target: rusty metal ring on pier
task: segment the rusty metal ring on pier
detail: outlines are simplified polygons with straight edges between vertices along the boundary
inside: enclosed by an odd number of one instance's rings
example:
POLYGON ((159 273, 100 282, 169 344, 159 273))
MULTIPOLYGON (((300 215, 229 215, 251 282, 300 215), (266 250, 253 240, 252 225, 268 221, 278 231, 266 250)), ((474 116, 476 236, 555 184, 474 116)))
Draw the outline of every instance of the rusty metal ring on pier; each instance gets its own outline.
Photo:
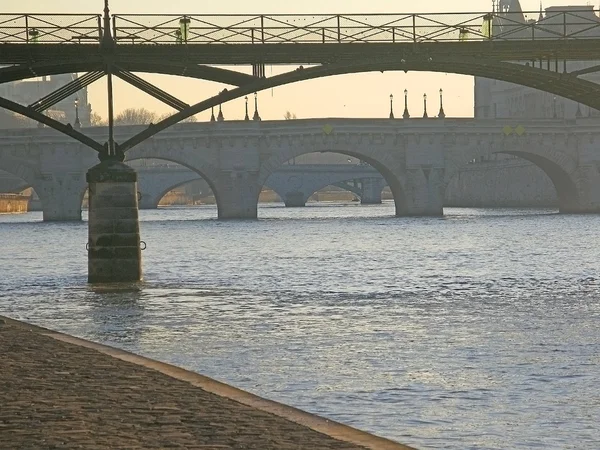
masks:
POLYGON ((145 241, 140 241, 140 250, 144 251, 147 247, 147 243, 146 245, 145 241), (142 246, 143 244, 143 248, 142 246))
POLYGON ((138 202, 141 201, 142 197, 142 193, 139 191, 137 191, 137 198, 138 202))
POLYGON ((88 241, 86 244, 86 251, 88 251, 89 253, 90 244, 88 241))

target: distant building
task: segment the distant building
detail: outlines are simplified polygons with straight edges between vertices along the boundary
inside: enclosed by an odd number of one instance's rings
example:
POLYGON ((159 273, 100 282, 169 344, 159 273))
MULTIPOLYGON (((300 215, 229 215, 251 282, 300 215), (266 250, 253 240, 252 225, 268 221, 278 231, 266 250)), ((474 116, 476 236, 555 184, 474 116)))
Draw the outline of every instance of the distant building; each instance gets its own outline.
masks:
MULTIPOLYGON (((550 93, 527 87, 497 80, 475 77, 474 100, 474 117, 479 118, 519 118, 528 119, 551 118, 572 119, 576 117, 600 116, 600 111, 588 107, 550 93)), ((515 37, 526 38, 530 31, 522 28, 517 24, 536 24, 536 34, 546 31, 549 37, 555 32, 558 36, 563 32, 564 26, 563 15, 552 14, 558 11, 573 11, 572 20, 581 21, 580 25, 571 25, 567 31, 572 34, 577 26, 582 29, 581 36, 600 36, 600 27, 591 26, 596 21, 600 26, 600 18, 594 13, 593 6, 560 6, 545 8, 545 15, 540 4, 540 10, 536 17, 526 17, 523 13, 519 0, 498 0, 494 5, 494 16, 492 30, 492 36, 518 28, 519 32, 515 32, 515 37)), ((550 70, 564 71, 565 66, 568 72, 597 65, 599 62, 589 62, 567 61, 566 64, 562 61, 550 61, 550 70)), ((589 81, 600 83, 600 71, 580 76, 589 81)), ((518 61, 523 64, 534 64, 539 68, 540 61, 518 61)), ((547 68, 547 62, 543 61, 544 68, 547 68)))
MULTIPOLYGON (((0 96, 26 106, 31 104, 77 78, 77 74, 62 74, 52 76, 0 84, 0 96)), ((91 105, 89 104, 87 86, 73 95, 61 101, 44 113, 64 123, 74 124, 76 119, 75 100, 78 100, 78 110, 79 120, 82 126, 90 126, 91 105)), ((0 109, 0 128, 33 127, 37 126, 36 122, 16 116, 12 112, 0 109)))

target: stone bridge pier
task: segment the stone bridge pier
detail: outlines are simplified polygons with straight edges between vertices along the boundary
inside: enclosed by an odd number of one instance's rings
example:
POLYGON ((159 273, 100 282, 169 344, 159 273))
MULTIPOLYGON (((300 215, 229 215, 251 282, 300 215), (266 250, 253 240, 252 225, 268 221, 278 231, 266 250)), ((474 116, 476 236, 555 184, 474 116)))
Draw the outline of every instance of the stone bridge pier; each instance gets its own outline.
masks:
POLYGON ((376 178, 365 178, 361 179, 361 195, 360 193, 361 204, 382 204, 382 191, 385 186, 385 180, 380 177, 376 178))
POLYGON ((38 177, 31 185, 40 198, 43 214, 43 221, 81 221, 82 201, 87 185, 85 178, 85 173, 77 172, 57 172, 44 172, 39 179, 38 177))
POLYGON ((211 185, 218 207, 218 219, 257 219, 258 199, 263 186, 258 183, 258 175, 256 171, 238 170, 221 171, 214 179, 214 185, 211 185))
POLYGON ((87 185, 85 175, 87 169, 95 165, 98 161, 96 152, 74 141, 70 141, 54 132, 49 132, 43 129, 26 130, 33 138, 24 139, 16 134, 2 139, 0 147, 0 168, 5 171, 23 180, 27 186, 32 187, 39 197, 42 207, 44 221, 81 221, 81 205, 87 185))

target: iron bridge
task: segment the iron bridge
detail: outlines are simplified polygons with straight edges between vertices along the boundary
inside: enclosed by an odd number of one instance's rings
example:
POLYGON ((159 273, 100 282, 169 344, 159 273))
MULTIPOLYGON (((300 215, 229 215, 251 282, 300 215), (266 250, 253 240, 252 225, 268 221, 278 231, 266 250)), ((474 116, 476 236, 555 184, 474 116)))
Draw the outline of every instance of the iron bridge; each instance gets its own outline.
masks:
MULTIPOLYGON (((548 7, 546 13, 498 11, 493 12, 299 15, 111 15, 106 0, 103 14, 0 14, 0 66, 0 83, 62 73, 82 73, 80 77, 30 105, 22 105, 0 97, 0 106, 30 118, 70 136, 98 152, 101 159, 112 158, 123 160, 126 152, 146 139, 186 118, 234 99, 277 86, 327 76, 370 71, 411 70, 455 73, 496 79, 537 88, 600 110, 600 86, 581 77, 600 70, 594 62, 582 69, 568 71, 568 61, 600 61, 600 20, 598 12, 590 6, 572 7, 566 11, 548 7), (113 75, 167 104, 175 113, 120 143, 114 141, 112 83, 113 75), (94 140, 82 130, 48 117, 44 111, 105 75, 107 79, 108 117, 108 140, 104 143, 94 140), (196 104, 190 104, 147 82, 135 73, 156 73, 182 76, 225 83, 229 87, 196 104), (265 64, 286 64, 296 66, 292 71, 267 78, 265 64), (252 75, 219 66, 252 65, 252 75)), ((254 118, 260 120, 256 104, 254 118)))

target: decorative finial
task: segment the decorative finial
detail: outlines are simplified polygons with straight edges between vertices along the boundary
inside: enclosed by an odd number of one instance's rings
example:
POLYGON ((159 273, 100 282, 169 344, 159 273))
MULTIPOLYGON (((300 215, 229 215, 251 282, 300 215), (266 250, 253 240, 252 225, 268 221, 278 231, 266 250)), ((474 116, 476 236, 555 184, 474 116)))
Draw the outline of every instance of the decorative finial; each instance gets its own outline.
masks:
POLYGON ((101 43, 103 47, 112 47, 115 43, 112 36, 111 31, 111 24, 110 15, 109 4, 108 0, 105 0, 105 4, 103 22, 104 22, 102 39, 101 43))

